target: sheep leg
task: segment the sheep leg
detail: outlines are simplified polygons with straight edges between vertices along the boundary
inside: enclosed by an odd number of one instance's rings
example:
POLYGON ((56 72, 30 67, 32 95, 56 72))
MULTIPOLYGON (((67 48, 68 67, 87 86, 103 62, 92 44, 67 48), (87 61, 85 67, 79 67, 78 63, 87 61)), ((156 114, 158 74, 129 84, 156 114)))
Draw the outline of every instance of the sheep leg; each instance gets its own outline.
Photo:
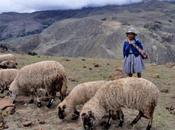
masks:
POLYGON ((104 130, 108 130, 110 128, 113 116, 113 111, 110 110, 108 115, 103 116, 102 120, 103 120, 101 123, 101 124, 104 128, 104 130))
POLYGON ((141 118, 142 116, 143 118, 143 113, 140 111, 138 115, 136 117, 131 123, 130 125, 132 126, 136 124, 141 118))
POLYGON ((2 87, 1 86, 0 91, 1 94, 4 93, 4 88, 2 87))
POLYGON ((54 99, 56 95, 56 91, 50 90, 49 95, 51 95, 47 105, 48 109, 49 108, 51 107, 54 101, 54 99))
POLYGON ((38 96, 38 94, 36 90, 32 92, 31 96, 32 98, 30 99, 32 99, 34 95, 36 97, 36 101, 37 107, 41 108, 40 107, 42 106, 40 98, 40 96, 38 96))
POLYGON ((28 101, 29 104, 34 103, 34 95, 31 95, 30 98, 29 103, 28 101))
POLYGON ((150 111, 150 116, 148 117, 149 121, 148 125, 146 129, 146 130, 150 130, 152 126, 153 118, 154 108, 155 110, 155 106, 154 103, 150 109, 151 113, 150 111))
POLYGON ((60 93, 60 97, 59 98, 62 102, 66 96, 67 87, 66 89, 62 88, 61 88, 60 93))
POLYGON ((72 116, 72 120, 77 120, 79 118, 80 112, 76 110, 74 110, 74 114, 72 116))
POLYGON ((152 126, 152 123, 153 119, 152 117, 149 121, 148 125, 146 129, 146 130, 150 130, 152 126))
POLYGON ((61 91, 60 92, 60 98, 59 96, 60 101, 63 101, 64 99, 64 97, 61 91))
POLYGON ((36 101, 37 99, 37 107, 41 107, 42 105, 40 98, 37 96, 36 101))
POLYGON ((117 111, 117 114, 119 118, 119 125, 117 126, 122 127, 123 126, 124 120, 124 115, 122 110, 118 110, 120 111, 117 111))
POLYGON ((49 100, 49 101, 47 105, 48 109, 49 108, 52 106, 54 99, 52 98, 50 99, 49 100))
POLYGON ((110 128, 112 120, 111 116, 109 116, 108 120, 104 127, 104 130, 108 130, 110 128))

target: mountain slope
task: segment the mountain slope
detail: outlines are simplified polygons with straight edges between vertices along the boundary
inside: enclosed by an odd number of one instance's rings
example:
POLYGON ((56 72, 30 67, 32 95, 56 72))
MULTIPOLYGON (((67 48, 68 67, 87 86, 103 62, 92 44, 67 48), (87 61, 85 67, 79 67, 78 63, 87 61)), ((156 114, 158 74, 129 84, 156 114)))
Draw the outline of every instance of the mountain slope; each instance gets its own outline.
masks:
MULTIPOLYGON (((1 42, 3 44, 8 44, 12 50, 20 52, 26 52, 33 51, 39 54, 51 55, 66 56, 79 57, 77 56, 90 57, 117 58, 122 56, 122 43, 125 38, 125 33, 127 29, 130 25, 134 26, 139 32, 139 36, 142 40, 146 49, 149 53, 151 62, 161 63, 170 62, 175 62, 175 27, 174 29, 175 21, 175 3, 152 1, 151 2, 147 2, 136 4, 121 6, 109 6, 97 8, 86 8, 81 10, 65 11, 51 11, 37 12, 29 14, 16 14, 12 16, 17 19, 16 24, 9 20, 10 24, 7 26, 13 25, 12 28, 8 29, 10 31, 1 31, 1 38, 3 39, 2 35, 3 36, 7 36, 3 33, 10 33, 14 34, 10 37, 5 38, 1 42), (20 36, 19 30, 25 30, 22 36, 20 36), (27 21, 28 23, 23 22, 27 21), (19 24, 24 23, 26 24, 19 24)), ((0 23, 2 23, 2 17, 0 14, 0 23)))

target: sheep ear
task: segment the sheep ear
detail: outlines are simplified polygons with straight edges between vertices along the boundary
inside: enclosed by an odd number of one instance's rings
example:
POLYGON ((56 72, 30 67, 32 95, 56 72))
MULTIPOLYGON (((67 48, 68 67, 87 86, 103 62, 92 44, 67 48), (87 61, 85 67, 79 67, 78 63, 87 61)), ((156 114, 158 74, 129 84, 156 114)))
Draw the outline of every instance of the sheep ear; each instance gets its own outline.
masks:
POLYGON ((58 107, 58 110, 61 111, 61 107, 58 107))
POLYGON ((72 120, 77 120, 79 118, 80 112, 79 112, 76 110, 75 110, 73 115, 72 116, 72 120))
POLYGON ((109 116, 112 116, 114 112, 113 110, 109 110, 109 116))
POLYGON ((63 109, 66 109, 66 105, 63 105, 63 109))
POLYGON ((86 117, 86 113, 82 113, 81 116, 81 117, 83 121, 86 117))
POLYGON ((69 94, 69 92, 67 92, 66 95, 67 97, 69 94))
POLYGON ((74 113, 78 115, 80 115, 80 112, 76 110, 74 110, 74 113))
POLYGON ((91 115, 93 114, 92 111, 88 111, 88 114, 91 115))
POLYGON ((94 113, 92 111, 88 111, 88 113, 89 117, 95 119, 94 113))
POLYGON ((45 96, 48 97, 48 93, 46 91, 45 96))

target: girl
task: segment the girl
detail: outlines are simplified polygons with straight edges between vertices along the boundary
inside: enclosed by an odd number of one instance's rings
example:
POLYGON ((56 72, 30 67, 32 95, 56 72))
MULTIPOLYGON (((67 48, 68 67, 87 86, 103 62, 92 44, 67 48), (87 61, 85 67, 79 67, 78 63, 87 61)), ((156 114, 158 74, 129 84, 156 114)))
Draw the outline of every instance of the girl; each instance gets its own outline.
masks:
POLYGON ((141 56, 140 50, 143 50, 143 47, 141 42, 137 39, 136 38, 137 34, 134 28, 129 29, 126 33, 127 39, 124 43, 123 48, 124 63, 123 68, 124 72, 130 77, 132 77, 134 73, 137 73, 137 75, 140 79, 141 78, 141 74, 144 68, 144 64, 142 58, 142 54, 141 56))

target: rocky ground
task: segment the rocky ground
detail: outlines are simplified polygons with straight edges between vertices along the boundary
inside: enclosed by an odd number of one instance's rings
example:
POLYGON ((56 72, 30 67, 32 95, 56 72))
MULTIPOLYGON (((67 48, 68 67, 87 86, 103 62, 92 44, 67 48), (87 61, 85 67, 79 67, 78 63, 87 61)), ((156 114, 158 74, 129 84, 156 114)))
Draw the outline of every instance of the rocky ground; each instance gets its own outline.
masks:
MULTIPOLYGON (((35 104, 26 104, 28 97, 18 97, 18 101, 15 105, 15 113, 13 108, 14 106, 7 101, 9 100, 4 97, 5 94, 0 94, 0 130, 5 128, 8 130, 83 130, 80 121, 72 122, 64 122, 58 119, 56 107, 59 102, 57 98, 52 108, 48 109, 45 105, 46 103, 43 102, 43 106, 41 108, 37 108, 35 104)), ((95 80, 106 79, 114 79, 119 78, 124 76, 121 70, 121 59, 112 60, 104 59, 98 59, 76 58, 71 58, 39 56, 17 55, 19 64, 19 68, 27 64, 43 60, 56 60, 61 62, 65 66, 67 73, 69 81, 69 91, 76 85, 82 82, 95 80)), ((152 81, 157 85, 161 92, 160 100, 155 112, 154 118, 154 122, 152 130, 174 130, 175 126, 175 79, 175 68, 174 64, 159 65, 149 64, 147 62, 145 71, 143 77, 152 81)), ((137 112, 132 110, 124 109, 125 119, 125 123, 123 128, 117 128, 117 122, 113 122, 113 126, 109 130, 145 130, 147 124, 147 120, 143 119, 133 128, 128 127, 129 122, 136 116, 137 112)), ((101 130, 100 126, 97 130, 101 130)))

